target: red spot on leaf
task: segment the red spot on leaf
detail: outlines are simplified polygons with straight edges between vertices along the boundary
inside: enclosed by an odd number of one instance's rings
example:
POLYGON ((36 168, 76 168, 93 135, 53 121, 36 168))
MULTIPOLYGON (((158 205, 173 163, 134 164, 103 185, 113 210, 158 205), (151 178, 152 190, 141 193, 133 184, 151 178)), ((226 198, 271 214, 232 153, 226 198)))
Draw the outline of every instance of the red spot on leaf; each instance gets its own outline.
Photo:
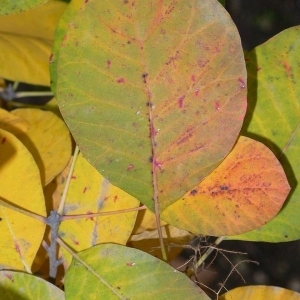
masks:
POLYGON ((286 73, 288 77, 291 75, 291 67, 287 62, 283 62, 283 65, 285 69, 286 73))
POLYGON ((153 160, 153 164, 154 168, 159 168, 161 171, 162 169, 163 162, 156 161, 158 160, 155 158, 153 160))
POLYGON ((15 247, 14 248, 18 253, 20 257, 22 256, 21 253, 20 247, 15 241, 15 247))
POLYGON ((71 179, 77 179, 77 177, 73 175, 72 174, 71 179))
POLYGON ((195 75, 193 75, 195 74, 191 75, 191 81, 194 82, 195 82, 195 75))
POLYGON ((126 265, 130 267, 134 266, 136 264, 133 262, 127 262, 126 265))
POLYGON ((49 58, 49 63, 53 63, 53 59, 52 61, 53 57, 53 53, 52 52, 49 58))
POLYGON ((183 102, 185 98, 185 95, 182 95, 182 96, 178 98, 178 107, 181 108, 183 107, 183 102))
POLYGON ((3 137, 1 141, 1 144, 4 144, 6 141, 6 137, 3 137))
POLYGON ((79 241, 78 241, 74 239, 72 239, 72 241, 75 245, 79 245, 79 241))
POLYGON ((5 277, 11 281, 14 282, 13 278, 11 274, 4 274, 5 277))
POLYGON ((135 167, 133 164, 130 164, 127 168, 126 170, 129 171, 133 170, 135 167))
POLYGON ((114 197, 114 201, 113 199, 114 202, 115 204, 118 199, 118 196, 116 194, 114 197))
POLYGON ((123 77, 118 79, 117 78, 116 82, 121 84, 124 83, 125 83, 125 79, 123 77))
POLYGON ((219 101, 215 101, 215 110, 220 110, 220 105, 219 101))
POLYGON ((196 89, 194 92, 195 97, 198 97, 199 95, 199 89, 196 89))
POLYGON ((109 68, 110 68, 111 65, 111 61, 109 60, 107 60, 106 64, 108 69, 109 68))
POLYGON ((191 190, 190 194, 191 196, 195 196, 198 192, 198 190, 196 189, 192 189, 194 190, 191 190))
POLYGON ((151 137, 152 137, 156 136, 158 132, 156 131, 152 123, 150 126, 150 131, 151 137))
POLYGON ((240 83, 240 88, 243 89, 245 88, 245 82, 242 78, 238 78, 238 82, 240 83))
POLYGON ((84 187, 83 191, 84 195, 88 189, 88 187, 84 187))

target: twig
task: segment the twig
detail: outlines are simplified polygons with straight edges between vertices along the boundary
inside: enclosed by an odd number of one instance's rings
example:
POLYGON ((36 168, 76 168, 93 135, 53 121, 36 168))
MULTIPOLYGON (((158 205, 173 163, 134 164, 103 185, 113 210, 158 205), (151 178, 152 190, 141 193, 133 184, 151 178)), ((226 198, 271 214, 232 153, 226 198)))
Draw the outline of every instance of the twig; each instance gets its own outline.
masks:
POLYGON ((68 191, 72 176, 76 161, 77 157, 79 153, 79 149, 77 145, 76 144, 75 152, 74 150, 74 155, 72 161, 72 162, 68 175, 66 183, 64 189, 57 212, 58 214, 62 215, 68 191))

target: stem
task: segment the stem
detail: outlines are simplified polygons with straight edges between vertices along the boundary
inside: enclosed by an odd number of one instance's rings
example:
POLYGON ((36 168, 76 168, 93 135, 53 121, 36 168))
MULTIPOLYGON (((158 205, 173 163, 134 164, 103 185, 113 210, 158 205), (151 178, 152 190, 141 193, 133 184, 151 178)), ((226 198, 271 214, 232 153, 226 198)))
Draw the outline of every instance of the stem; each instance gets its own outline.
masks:
POLYGON ((23 208, 19 208, 13 205, 9 204, 9 201, 4 198, 0 196, 0 204, 5 207, 15 211, 19 213, 21 213, 27 216, 35 219, 43 223, 46 223, 46 218, 42 216, 24 209, 23 208))
POLYGON ((33 91, 31 92, 16 92, 15 94, 15 98, 30 97, 38 97, 53 96, 53 93, 50 91, 33 91))
POLYGON ((145 205, 135 208, 132 208, 116 211, 107 212, 97 213, 84 214, 74 215, 65 215, 61 216, 61 221, 84 218, 98 217, 110 215, 113 215, 122 213, 126 213, 130 212, 143 210, 147 208, 145 205))
POLYGON ((74 155, 72 161, 72 162, 68 175, 66 183, 64 189, 62 197, 60 201, 59 207, 57 211, 58 214, 63 215, 63 211, 67 195, 67 194, 71 180, 75 165, 76 161, 79 151, 79 149, 77 145, 76 144, 75 152, 74 150, 74 155))
POLYGON ((205 252, 199 259, 196 263, 195 265, 195 269, 197 269, 208 257, 215 249, 216 246, 222 242, 225 238, 226 237, 220 237, 218 238, 217 238, 213 245, 213 247, 209 247, 205 252))

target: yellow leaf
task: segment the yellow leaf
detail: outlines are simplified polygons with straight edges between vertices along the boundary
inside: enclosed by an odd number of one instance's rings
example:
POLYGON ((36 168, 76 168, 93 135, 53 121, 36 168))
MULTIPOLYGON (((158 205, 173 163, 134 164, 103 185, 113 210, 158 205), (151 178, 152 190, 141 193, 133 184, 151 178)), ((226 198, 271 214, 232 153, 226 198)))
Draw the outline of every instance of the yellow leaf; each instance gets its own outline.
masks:
MULTIPOLYGON (((111 184, 93 167, 80 154, 77 158, 64 209, 64 214, 71 215, 99 213, 122 210, 130 208, 135 208, 139 206, 139 201, 120 189, 111 184)), ((77 251, 86 249, 100 243, 109 243, 126 244, 132 231, 136 218, 137 212, 130 212, 98 217, 90 217, 63 221, 60 226, 59 230, 59 234, 67 244, 77 251)), ((68 256, 64 256, 68 261, 68 256)))
MULTIPOLYGON (((137 218, 136 221, 132 234, 135 235, 143 232, 146 231, 152 230, 157 228, 156 220, 155 218, 155 214, 151 211, 149 209, 145 209, 138 212, 137 218)), ((162 221, 160 222, 161 226, 168 224, 162 221)))
POLYGON ((10 132, 15 135, 26 132, 29 128, 30 127, 29 122, 1 108, 0 109, 0 128, 10 132))
POLYGON ((69 131, 64 122, 52 112, 44 111, 37 109, 25 108, 27 109, 17 109, 12 112, 13 114, 26 120, 30 123, 30 129, 25 133, 21 135, 18 135, 18 137, 30 151, 34 157, 41 173, 42 183, 45 184, 49 183, 56 175, 62 171, 69 161, 71 154, 71 140, 69 131))
POLYGON ((227 292, 219 297, 219 300, 233 300, 237 299, 250 300, 270 300, 268 299, 277 300, 284 300, 282 299, 291 300, 300 300, 300 294, 293 291, 278 287, 270 286, 248 286, 236 288, 227 292))
MULTIPOLYGON (((33 158, 27 149, 15 136, 10 133, 0 129, 0 175, 1 181, 0 196, 8 201, 12 204, 43 216, 45 216, 45 206, 38 167, 37 167, 33 158)), ((32 218, 10 209, 0 206, 0 269, 6 268, 30 271, 31 265, 42 240, 45 228, 45 224, 32 218)))
MULTIPOLYGON (((187 245, 191 240, 194 236, 188 232, 175 227, 170 225, 162 226, 162 234, 165 244, 169 246, 169 245, 173 244, 178 246, 174 247, 167 247, 168 257, 169 261, 174 260, 183 248, 179 245, 187 245)), ((158 236, 158 232, 155 228, 155 230, 147 230, 138 234, 132 235, 128 244, 131 247, 141 250, 161 259, 162 257, 158 236)))
POLYGON ((15 81, 19 81, 33 84, 50 86, 49 69, 49 59, 51 52, 51 48, 54 37, 54 31, 57 23, 60 17, 67 5, 67 3, 60 1, 49 1, 49 2, 34 9, 21 13, 4 16, 0 16, 0 46, 1 50, 0 61, 1 68, 0 73, 0 77, 15 81))

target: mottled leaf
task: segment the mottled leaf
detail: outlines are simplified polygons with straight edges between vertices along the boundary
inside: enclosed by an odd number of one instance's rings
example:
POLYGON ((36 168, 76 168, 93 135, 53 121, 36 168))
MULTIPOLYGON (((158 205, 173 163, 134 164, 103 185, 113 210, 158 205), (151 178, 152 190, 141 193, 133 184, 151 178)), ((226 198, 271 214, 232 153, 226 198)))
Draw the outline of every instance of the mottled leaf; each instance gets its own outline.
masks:
POLYGON ((166 209, 161 216, 163 220, 173 225, 191 232, 195 234, 201 234, 217 236, 236 234, 249 231, 266 223, 278 213, 290 190, 290 188, 282 168, 280 164, 272 152, 264 145, 254 140, 241 136, 235 147, 220 165, 206 178, 197 186, 186 194, 182 199, 166 209))
MULTIPOLYGON (((10 133, 0 129, 0 173, 1 183, 0 196, 10 202, 9 203, 40 215, 46 216, 45 206, 39 171, 37 166, 33 158, 27 149, 15 136, 10 133)), ((36 253, 42 241, 45 228, 45 224, 32 218, 10 209, 4 207, 0 205, 0 247, 1 251, 0 260, 0 269, 14 269, 30 271, 31 266, 36 253)))
POLYGON ((299 66, 300 56, 300 27, 298 26, 284 31, 249 53, 246 58, 249 77, 249 97, 248 101, 249 107, 246 117, 246 121, 242 130, 243 134, 251 137, 262 142, 270 148, 276 155, 283 167, 285 171, 292 190, 283 208, 275 218, 269 223, 254 231, 241 235, 227 238, 256 241, 279 242, 297 240, 300 238, 300 189, 299 185, 300 179, 300 166, 299 162, 300 144, 300 70, 299 66))
POLYGON ((166 263, 138 250, 118 245, 110 244, 102 244, 79 253, 79 257, 94 270, 94 274, 82 264, 74 259, 66 275, 65 286, 66 299, 79 299, 77 300, 102 299, 108 300, 115 299, 133 299, 137 300, 154 299, 172 299, 177 300, 188 299, 207 300, 209 299, 203 291, 183 274, 175 270, 166 263))
POLYGON ((12 14, 17 13, 23 12, 27 10, 29 10, 44 3, 48 1, 49 0, 28 0, 16 1, 6 0, 2 0, 1 2, 0 11, 0 15, 12 14))
POLYGON ((216 0, 174 1, 162 1, 158 3, 149 1, 98 1, 90 0, 85 3, 74 18, 67 31, 60 49, 57 70, 57 99, 62 113, 75 139, 86 158, 94 165, 103 176, 147 205, 150 209, 154 210, 153 198, 158 197, 162 210, 176 201, 212 171, 227 154, 233 145, 241 127, 246 108, 245 87, 246 76, 243 54, 238 33, 226 10, 216 0))

